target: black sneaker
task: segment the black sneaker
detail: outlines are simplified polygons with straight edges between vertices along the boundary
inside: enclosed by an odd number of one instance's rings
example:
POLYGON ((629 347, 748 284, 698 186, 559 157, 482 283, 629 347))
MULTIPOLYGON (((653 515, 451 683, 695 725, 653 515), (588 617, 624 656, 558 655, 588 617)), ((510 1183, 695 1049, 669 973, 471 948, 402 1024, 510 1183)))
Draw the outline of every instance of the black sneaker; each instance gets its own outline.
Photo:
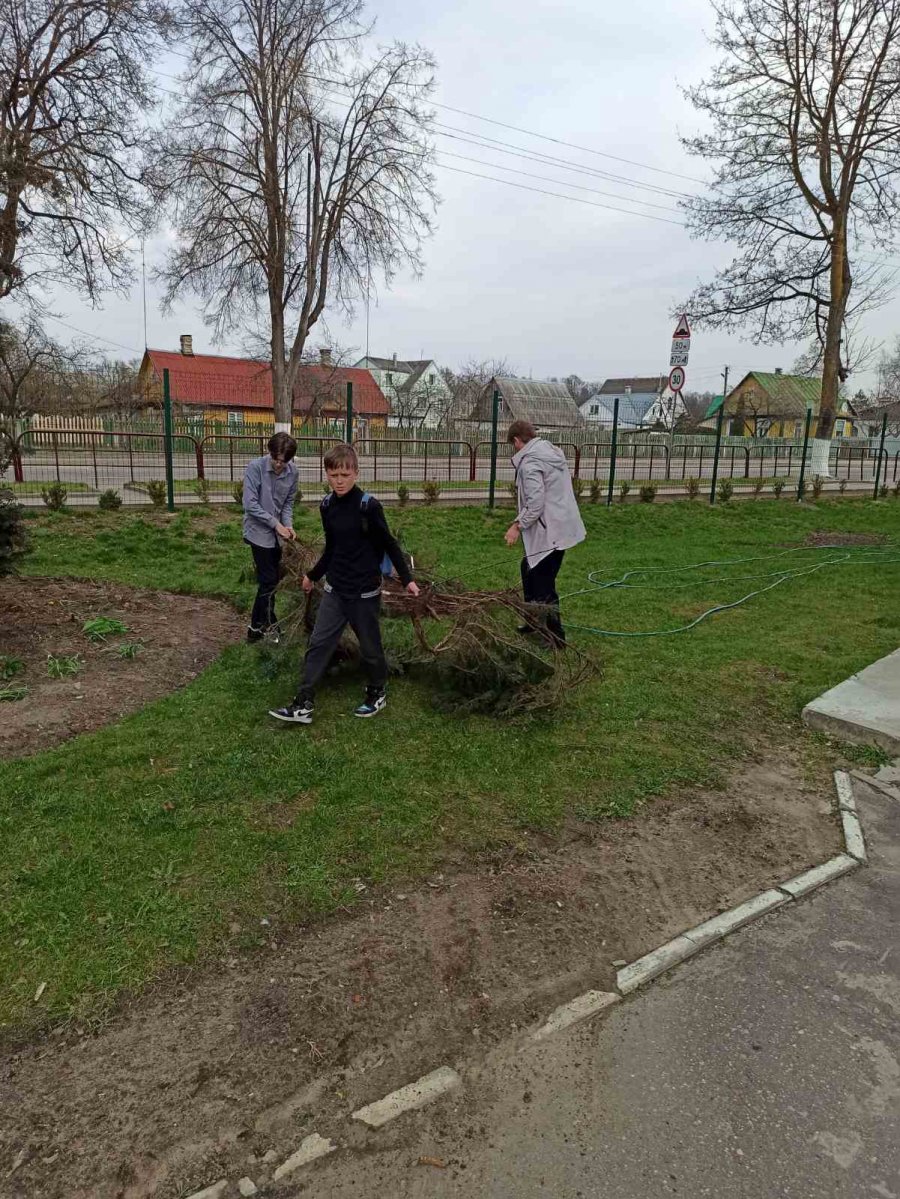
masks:
POLYGON ((247 632, 246 639, 248 643, 255 643, 260 641, 264 638, 265 634, 263 630, 249 626, 247 632))
POLYGON ((306 724, 312 723, 314 708, 314 703, 312 699, 298 696, 289 704, 284 707, 269 711, 269 715, 276 719, 286 722, 306 724))
POLYGON ((361 718, 368 718, 374 716, 386 706, 386 694, 383 688, 367 688, 363 702, 355 709, 354 715, 361 718))

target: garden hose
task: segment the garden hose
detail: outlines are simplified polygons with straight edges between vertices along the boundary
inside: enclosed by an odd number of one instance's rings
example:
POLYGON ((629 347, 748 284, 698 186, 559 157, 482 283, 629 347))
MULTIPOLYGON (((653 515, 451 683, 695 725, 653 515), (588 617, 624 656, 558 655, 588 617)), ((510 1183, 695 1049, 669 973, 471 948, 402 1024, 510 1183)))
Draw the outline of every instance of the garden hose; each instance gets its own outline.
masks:
POLYGON ((835 545, 798 547, 771 554, 724 560, 710 560, 678 567, 639 568, 628 571, 618 578, 604 580, 598 577, 602 572, 598 570, 590 571, 586 577, 588 585, 560 596, 560 603, 578 596, 612 590, 668 589, 672 584, 634 583, 628 581, 637 575, 676 574, 713 567, 719 568, 773 560, 797 553, 830 551, 832 556, 812 565, 755 575, 723 576, 688 582, 682 586, 701 586, 758 579, 772 579, 767 585, 753 590, 733 602, 715 604, 686 624, 672 628, 640 631, 613 630, 579 624, 566 619, 567 628, 603 637, 632 638, 667 636, 689 631, 714 614, 733 609, 788 582, 834 566, 900 564, 900 557, 889 557, 888 553, 897 553, 898 547, 891 542, 879 547, 867 547, 856 554, 851 547, 835 545))

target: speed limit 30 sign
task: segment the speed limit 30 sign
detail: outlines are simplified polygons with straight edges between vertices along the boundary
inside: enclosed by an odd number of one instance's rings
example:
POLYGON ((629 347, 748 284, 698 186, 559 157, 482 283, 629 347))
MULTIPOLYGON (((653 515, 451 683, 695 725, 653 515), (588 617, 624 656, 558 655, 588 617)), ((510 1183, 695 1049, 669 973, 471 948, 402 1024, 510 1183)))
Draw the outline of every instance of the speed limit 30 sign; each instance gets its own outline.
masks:
POLYGON ((668 379, 668 385, 670 390, 674 393, 678 393, 684 388, 686 380, 686 374, 683 366, 674 366, 671 370, 668 379))

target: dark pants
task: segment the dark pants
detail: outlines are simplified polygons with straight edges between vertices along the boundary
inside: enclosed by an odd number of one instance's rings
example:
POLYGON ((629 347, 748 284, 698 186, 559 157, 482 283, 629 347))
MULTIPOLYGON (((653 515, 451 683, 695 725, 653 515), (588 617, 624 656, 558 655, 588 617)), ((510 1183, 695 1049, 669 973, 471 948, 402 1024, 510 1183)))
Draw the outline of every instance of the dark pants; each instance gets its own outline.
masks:
POLYGON ((249 623, 254 630, 265 630, 276 623, 275 613, 274 594, 279 581, 279 569, 282 553, 281 546, 265 547, 250 543, 257 577, 258 587, 249 623))
POLYGON ((310 697, 325 673, 345 628, 349 624, 359 642, 361 655, 369 687, 382 689, 387 681, 387 666, 382 643, 380 625, 380 596, 364 599, 357 597, 346 598, 327 591, 323 595, 318 611, 315 626, 309 640, 301 678, 300 694, 310 697))
POLYGON ((528 558, 523 558, 521 564, 521 574, 524 598, 527 603, 547 605, 546 625, 548 630, 554 638, 561 642, 565 643, 565 635, 559 612, 559 598, 556 588, 556 580, 563 561, 564 550, 555 550, 539 561, 533 567, 529 567, 528 558))

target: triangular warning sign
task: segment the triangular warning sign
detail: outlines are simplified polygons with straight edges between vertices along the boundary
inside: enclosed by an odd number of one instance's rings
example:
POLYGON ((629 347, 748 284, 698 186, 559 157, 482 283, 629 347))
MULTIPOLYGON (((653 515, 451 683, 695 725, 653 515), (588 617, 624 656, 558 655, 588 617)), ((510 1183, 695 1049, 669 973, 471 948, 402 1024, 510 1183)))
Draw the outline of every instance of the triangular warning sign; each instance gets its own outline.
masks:
POLYGON ((673 334, 673 338, 689 338, 691 334, 690 326, 688 320, 687 314, 681 314, 678 319, 675 330, 673 334))

